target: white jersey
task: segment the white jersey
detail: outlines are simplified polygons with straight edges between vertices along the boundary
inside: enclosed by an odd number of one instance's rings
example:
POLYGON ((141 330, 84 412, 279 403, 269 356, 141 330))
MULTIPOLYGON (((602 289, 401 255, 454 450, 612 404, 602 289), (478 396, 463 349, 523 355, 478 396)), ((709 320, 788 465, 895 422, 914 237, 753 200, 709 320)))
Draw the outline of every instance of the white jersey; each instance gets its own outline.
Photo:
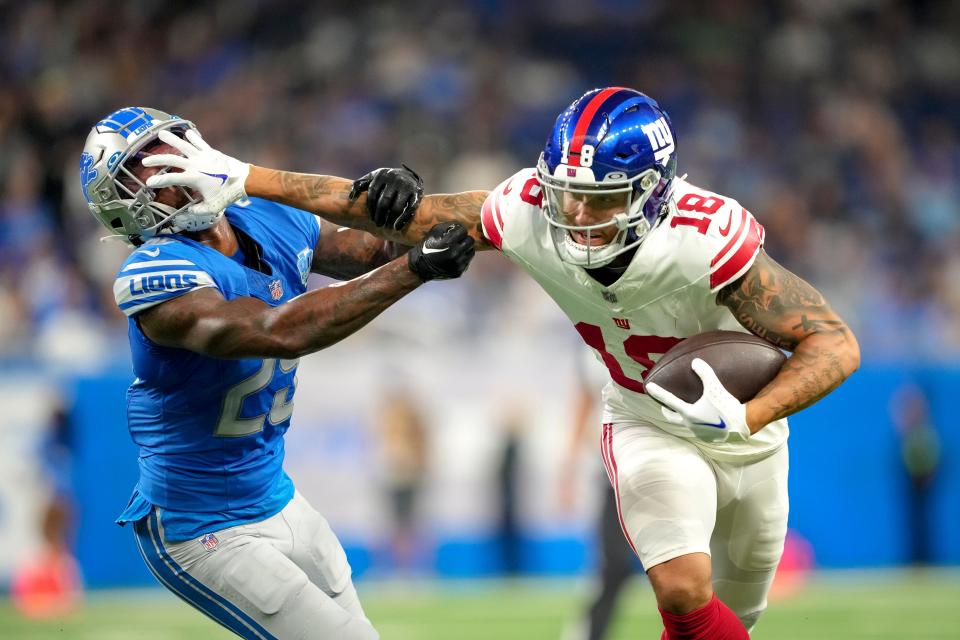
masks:
POLYGON ((542 208, 542 191, 534 168, 521 170, 490 193, 482 208, 482 226, 487 239, 531 275, 572 320, 578 332, 609 371, 610 379, 604 390, 605 422, 626 423, 652 423, 663 430, 690 441, 712 457, 722 460, 744 460, 762 457, 779 448, 787 439, 788 427, 785 418, 770 424, 743 443, 708 443, 700 440, 686 427, 664 421, 659 404, 644 393, 643 379, 660 356, 686 337, 712 330, 746 331, 727 308, 716 303, 717 291, 747 272, 762 247, 764 231, 751 214, 736 201, 696 187, 683 180, 675 179, 668 214, 658 222, 638 249, 624 274, 608 287, 593 279, 583 268, 562 261, 554 247, 549 226, 542 208))

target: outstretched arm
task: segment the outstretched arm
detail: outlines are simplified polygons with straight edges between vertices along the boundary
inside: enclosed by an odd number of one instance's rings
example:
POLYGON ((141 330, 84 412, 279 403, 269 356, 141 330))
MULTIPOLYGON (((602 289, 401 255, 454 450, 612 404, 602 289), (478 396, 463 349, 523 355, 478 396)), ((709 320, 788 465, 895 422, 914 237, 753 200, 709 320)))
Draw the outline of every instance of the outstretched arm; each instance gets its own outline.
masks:
POLYGON ((437 194, 424 197, 413 220, 405 230, 419 237, 436 224, 445 221, 456 221, 466 227, 470 235, 476 242, 475 247, 479 250, 485 250, 494 248, 483 234, 481 222, 481 212, 483 204, 490 192, 484 191, 470 191, 452 194, 437 194))
POLYGON ((142 161, 145 167, 167 167, 177 170, 158 173, 146 180, 151 189, 182 185, 200 195, 203 201, 192 204, 191 210, 197 212, 218 212, 245 196, 259 197, 309 211, 337 224, 372 233, 381 238, 411 245, 418 243, 436 223, 455 221, 466 227, 480 249, 489 248, 480 227, 481 211, 488 192, 478 191, 425 197, 417 205, 422 186, 418 176, 409 170, 380 169, 355 182, 334 176, 297 173, 265 168, 241 162, 210 147, 197 132, 190 130, 184 140, 168 132, 161 132, 160 139, 174 147, 180 154, 162 154, 149 156, 142 161), (416 179, 411 190, 410 175, 416 179), (412 222, 408 222, 414 210, 416 214, 412 222))
POLYGON ((215 358, 277 357, 291 359, 328 347, 360 329, 388 307, 427 280, 459 277, 466 269, 474 254, 473 243, 462 226, 449 223, 432 228, 424 241, 411 249, 408 255, 397 258, 373 271, 353 280, 310 291, 275 307, 255 297, 241 297, 228 301, 214 288, 200 288, 147 309, 137 316, 140 327, 149 338, 159 345, 184 349, 215 358))
POLYGON ((457 221, 464 225, 476 242, 476 249, 490 249, 480 226, 481 210, 488 191, 472 191, 453 194, 430 195, 423 198, 412 221, 400 231, 387 227, 377 227, 367 213, 367 194, 363 193, 353 201, 349 198, 352 182, 342 178, 321 175, 297 173, 264 168, 251 165, 245 188, 248 195, 275 201, 311 212, 337 224, 369 232, 379 237, 407 244, 418 243, 435 224, 448 221, 457 221))
POLYGON ((817 290, 761 251, 754 264, 745 275, 719 291, 717 301, 728 308, 742 325, 756 335, 779 347, 793 352, 776 377, 753 399, 746 403, 746 422, 752 433, 771 422, 797 412, 821 399, 837 387, 859 367, 860 353, 856 338, 842 319, 835 313, 817 290))
POLYGON ((421 284, 422 280, 406 266, 406 258, 400 258, 374 272, 349 282, 311 291, 274 308, 257 298, 243 297, 227 301, 213 288, 199 289, 146 310, 137 317, 141 329, 155 344, 184 349, 207 356, 227 359, 265 357, 296 358, 332 345, 363 327, 388 307, 421 284))

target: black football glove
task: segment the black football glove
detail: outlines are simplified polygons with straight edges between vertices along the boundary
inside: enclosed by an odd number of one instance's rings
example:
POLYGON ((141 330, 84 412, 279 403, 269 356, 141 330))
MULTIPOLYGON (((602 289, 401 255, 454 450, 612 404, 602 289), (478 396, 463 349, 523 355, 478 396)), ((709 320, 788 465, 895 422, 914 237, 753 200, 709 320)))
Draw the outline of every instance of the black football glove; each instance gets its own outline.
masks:
POLYGON ((409 268, 424 281, 436 279, 450 279, 459 277, 467 268, 475 253, 474 240, 469 236, 466 228, 459 222, 452 221, 438 224, 431 228, 422 242, 407 253, 409 268))
POLYGON ((404 164, 401 168, 379 168, 354 181, 349 195, 350 201, 358 198, 364 191, 368 192, 367 211, 370 218, 379 227, 386 226, 398 231, 404 228, 412 219, 423 195, 423 181, 418 174, 404 164))

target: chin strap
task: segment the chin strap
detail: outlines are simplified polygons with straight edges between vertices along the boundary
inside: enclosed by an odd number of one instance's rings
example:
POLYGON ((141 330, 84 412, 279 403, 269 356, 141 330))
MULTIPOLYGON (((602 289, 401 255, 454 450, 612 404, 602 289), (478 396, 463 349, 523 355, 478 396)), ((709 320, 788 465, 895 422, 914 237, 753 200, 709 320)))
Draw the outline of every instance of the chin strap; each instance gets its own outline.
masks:
POLYGON ((99 238, 99 243, 107 243, 115 241, 121 241, 128 245, 133 244, 133 240, 129 236, 117 234, 113 234, 105 236, 99 238))

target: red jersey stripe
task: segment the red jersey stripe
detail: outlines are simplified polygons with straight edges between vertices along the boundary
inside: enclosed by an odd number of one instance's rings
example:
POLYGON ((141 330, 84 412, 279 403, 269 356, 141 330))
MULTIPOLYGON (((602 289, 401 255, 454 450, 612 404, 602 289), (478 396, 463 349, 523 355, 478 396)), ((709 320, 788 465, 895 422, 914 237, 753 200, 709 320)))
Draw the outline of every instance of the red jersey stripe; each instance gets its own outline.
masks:
POLYGON ((742 272, 752 261, 758 252, 762 244, 763 228, 757 223, 755 219, 751 219, 749 229, 742 245, 733 255, 710 275, 710 288, 714 289, 726 285, 742 272))
POLYGON ((739 222, 736 230, 731 236, 729 241, 713 259, 710 264, 711 267, 715 266, 731 249, 734 246, 741 236, 743 231, 746 227, 745 223, 748 215, 746 209, 742 208, 741 218, 739 222))
POLYGON ((607 440, 608 430, 612 427, 612 423, 605 423, 602 425, 601 448, 601 457, 611 486, 613 486, 614 480, 608 459, 608 453, 607 440))
POLYGON ((612 469, 613 481, 613 486, 615 493, 617 514, 623 532, 635 555, 639 556, 633 542, 624 520, 620 497, 618 469, 613 448, 613 443, 612 422, 607 430, 607 442, 609 463, 612 469))
POLYGON ((486 236, 497 249, 501 249, 502 245, 502 235, 494 219, 493 204, 496 193, 490 193, 482 206, 481 217, 481 222, 486 236))
POLYGON ((501 212, 500 202, 501 198, 499 193, 494 194, 493 208, 496 220, 498 224, 499 229, 503 230, 504 226, 503 219, 501 212))
POLYGON ((573 166, 580 166, 580 152, 582 148, 587 130, 595 114, 606 100, 615 93, 624 89, 621 87, 612 87, 602 91, 594 96, 587 105, 576 124, 572 138, 569 146, 567 155, 569 164, 573 166))

